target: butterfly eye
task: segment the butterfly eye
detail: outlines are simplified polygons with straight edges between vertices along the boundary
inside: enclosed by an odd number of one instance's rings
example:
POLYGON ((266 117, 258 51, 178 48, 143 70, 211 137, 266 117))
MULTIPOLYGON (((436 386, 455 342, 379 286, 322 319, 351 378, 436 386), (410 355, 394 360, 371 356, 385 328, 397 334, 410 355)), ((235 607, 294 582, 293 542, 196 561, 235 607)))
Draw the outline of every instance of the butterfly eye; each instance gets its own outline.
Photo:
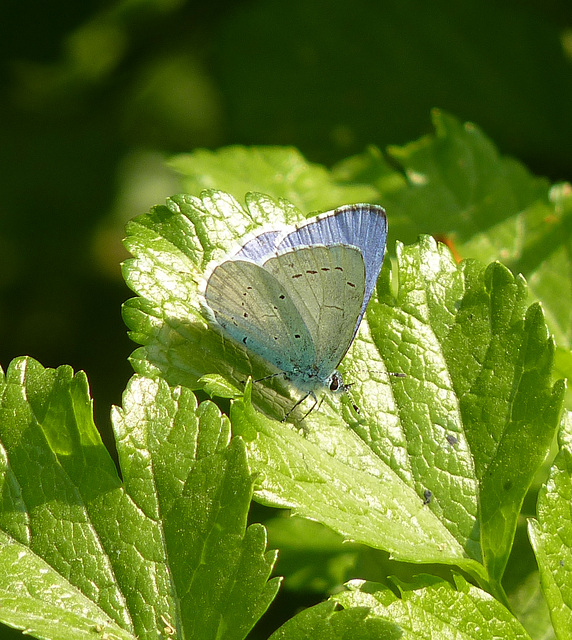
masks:
POLYGON ((338 390, 340 387, 341 380, 339 375, 340 374, 336 375, 336 371, 332 377, 329 387, 330 391, 334 392, 338 390))

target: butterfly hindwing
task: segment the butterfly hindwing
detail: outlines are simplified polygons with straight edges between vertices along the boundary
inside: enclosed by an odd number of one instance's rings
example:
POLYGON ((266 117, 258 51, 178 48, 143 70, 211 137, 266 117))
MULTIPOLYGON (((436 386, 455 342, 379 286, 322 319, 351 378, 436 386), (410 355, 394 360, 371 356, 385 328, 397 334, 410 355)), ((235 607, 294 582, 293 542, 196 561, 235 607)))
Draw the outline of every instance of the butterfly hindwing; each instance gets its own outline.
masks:
POLYGON ((360 252, 353 247, 334 245, 329 247, 323 246, 302 247, 279 255, 267 261, 264 266, 280 283, 289 294, 311 336, 315 357, 313 368, 319 378, 325 378, 332 373, 351 344, 355 325, 360 312, 364 294, 365 278, 364 262, 360 252))
POLYGON ((240 260, 229 260, 216 267, 208 279, 205 291, 205 301, 213 313, 216 320, 236 342, 246 345, 251 350, 287 374, 309 367, 315 359, 313 341, 300 314, 285 288, 265 268, 251 262, 240 260))

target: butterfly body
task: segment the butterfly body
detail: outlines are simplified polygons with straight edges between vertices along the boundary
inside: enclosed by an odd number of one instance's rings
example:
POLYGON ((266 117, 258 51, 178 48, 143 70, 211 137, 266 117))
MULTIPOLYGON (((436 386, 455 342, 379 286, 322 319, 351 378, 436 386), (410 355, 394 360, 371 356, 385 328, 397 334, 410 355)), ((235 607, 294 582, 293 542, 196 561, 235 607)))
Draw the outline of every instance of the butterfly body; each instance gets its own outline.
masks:
POLYGON ((274 366, 300 391, 316 398, 316 392, 324 389, 335 392, 345 388, 337 367, 353 340, 373 291, 383 260, 387 231, 387 224, 384 211, 380 206, 361 204, 345 206, 312 219, 297 227, 262 232, 247 242, 234 254, 213 268, 204 285, 204 305, 210 317, 235 341, 242 344, 274 366))

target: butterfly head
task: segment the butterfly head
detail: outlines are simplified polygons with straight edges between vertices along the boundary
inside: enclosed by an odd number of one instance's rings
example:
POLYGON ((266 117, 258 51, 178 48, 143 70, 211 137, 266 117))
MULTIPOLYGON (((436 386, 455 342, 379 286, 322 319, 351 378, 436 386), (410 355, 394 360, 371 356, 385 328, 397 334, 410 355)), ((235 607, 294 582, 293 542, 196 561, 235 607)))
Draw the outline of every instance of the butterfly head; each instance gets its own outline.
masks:
POLYGON ((294 387, 303 392, 314 396, 331 393, 337 395, 346 392, 351 386, 344 383, 342 374, 336 369, 328 373, 320 370, 315 364, 306 370, 295 369, 291 374, 282 374, 292 383, 294 387))
POLYGON ((326 386, 330 392, 335 393, 343 393, 347 391, 351 385, 346 385, 341 374, 338 370, 334 370, 331 374, 326 381, 326 386))
POLYGON ((324 398, 329 393, 336 394, 341 394, 347 392, 351 386, 344 383, 341 373, 337 370, 335 370, 325 378, 320 376, 313 370, 289 379, 293 382, 298 389, 305 391, 304 395, 295 404, 286 414, 281 421, 287 420, 294 410, 304 402, 310 396, 314 401, 310 408, 306 412, 301 419, 304 420, 315 408, 320 406, 324 398), (320 400, 317 396, 321 396, 320 400))

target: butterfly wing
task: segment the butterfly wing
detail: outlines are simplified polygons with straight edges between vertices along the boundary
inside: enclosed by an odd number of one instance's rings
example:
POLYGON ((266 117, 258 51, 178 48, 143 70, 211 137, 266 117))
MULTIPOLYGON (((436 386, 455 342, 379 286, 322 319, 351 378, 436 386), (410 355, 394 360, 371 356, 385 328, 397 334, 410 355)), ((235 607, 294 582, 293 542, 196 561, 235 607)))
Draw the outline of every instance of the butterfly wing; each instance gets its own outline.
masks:
POLYGON ((292 230, 277 230, 265 231, 246 242, 232 258, 215 267, 207 281, 204 297, 216 320, 234 340, 240 342, 281 370, 292 379, 298 378, 311 387, 317 378, 323 384, 338 365, 354 338, 376 283, 383 260, 387 234, 387 224, 384 209, 378 205, 357 204, 344 206, 310 220, 292 230))
POLYGON ((316 217, 287 234, 278 244, 277 249, 278 253, 305 246, 320 245, 330 246, 338 244, 356 247, 362 254, 365 267, 365 284, 363 300, 353 331, 352 338, 355 336, 376 284, 383 261, 387 237, 387 221, 384 209, 380 205, 364 204, 354 204, 340 207, 334 211, 316 217))
POLYGON ((313 344, 314 358, 308 377, 315 376, 323 383, 338 365, 353 340, 355 327, 361 312, 365 287, 365 268, 361 252, 354 247, 338 244, 330 246, 314 246, 302 247, 278 255, 265 262, 264 267, 288 293, 310 335, 313 344))
POLYGON ((261 265, 270 255, 275 254, 277 245, 280 239, 284 234, 284 230, 268 230, 260 233, 246 242, 234 256, 233 259, 241 259, 251 261, 261 265))
POLYGON ((217 321, 235 341, 244 344, 252 351, 283 371, 286 375, 295 374, 300 370, 307 370, 315 360, 313 340, 298 310, 285 287, 265 268, 251 262, 233 259, 224 262, 215 268, 208 279, 204 294, 205 301, 217 321))

